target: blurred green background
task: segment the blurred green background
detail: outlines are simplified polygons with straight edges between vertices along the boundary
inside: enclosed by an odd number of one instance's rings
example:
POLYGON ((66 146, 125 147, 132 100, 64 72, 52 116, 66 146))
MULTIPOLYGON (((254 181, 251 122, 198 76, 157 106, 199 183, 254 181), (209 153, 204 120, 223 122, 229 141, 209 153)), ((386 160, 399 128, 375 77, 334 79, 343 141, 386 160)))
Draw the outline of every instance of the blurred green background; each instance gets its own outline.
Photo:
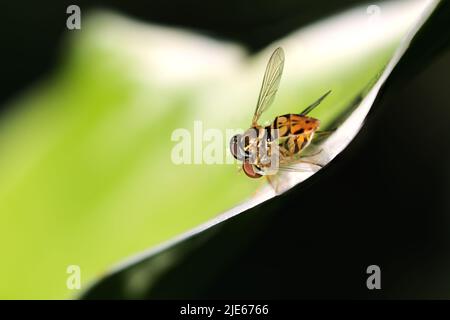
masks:
MULTIPOLYGON (((263 120, 270 120, 275 115, 300 110, 331 88, 334 92, 313 115, 322 120, 324 128, 344 112, 349 103, 390 59, 401 38, 414 23, 424 1, 395 4, 380 4, 381 15, 376 28, 368 24, 367 4, 330 20, 320 20, 333 13, 349 8, 355 1, 330 2, 323 11, 320 2, 245 3, 224 2, 206 6, 203 1, 190 5, 187 13, 182 2, 142 2, 127 6, 117 3, 79 4, 82 10, 82 30, 76 31, 64 30, 66 14, 62 4, 47 10, 42 6, 36 11, 49 18, 34 31, 25 31, 33 5, 20 16, 12 4, 8 17, 1 22, 19 26, 4 59, 6 80, 2 93, 3 104, 0 126, 0 240, 3 257, 0 267, 0 298, 70 298, 79 293, 66 288, 67 265, 80 265, 83 289, 121 260, 165 241, 218 215, 253 195, 264 182, 250 180, 237 172, 236 165, 173 165, 170 156, 174 143, 170 136, 177 127, 192 130, 194 120, 202 120, 205 128, 246 128, 249 124, 267 59, 275 45, 282 45, 286 52, 285 72, 276 102, 263 120), (34 39, 28 41, 16 41, 21 32, 34 39), (290 32, 315 21, 320 21, 298 32, 290 32), (170 28, 152 23, 168 24, 170 28)), ((159 280, 157 272, 141 281, 153 282, 159 280)), ((35 12, 31 21, 42 21, 35 12)), ((225 156, 228 141, 223 141, 225 156)))

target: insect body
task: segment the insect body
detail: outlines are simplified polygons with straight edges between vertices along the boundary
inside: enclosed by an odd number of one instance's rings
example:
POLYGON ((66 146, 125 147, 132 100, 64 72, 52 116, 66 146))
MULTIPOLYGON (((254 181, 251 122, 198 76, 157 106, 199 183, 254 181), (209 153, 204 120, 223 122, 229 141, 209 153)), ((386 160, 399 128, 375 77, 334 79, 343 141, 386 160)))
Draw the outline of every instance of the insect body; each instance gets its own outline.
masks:
POLYGON ((271 126, 271 129, 277 129, 280 140, 279 146, 282 156, 287 157, 292 157, 298 154, 308 146, 312 139, 316 130, 319 128, 320 122, 318 119, 299 114, 288 114, 276 117, 271 126))
POLYGON ((272 55, 268 63, 264 76, 263 81, 251 127, 242 135, 234 135, 230 142, 230 150, 234 157, 242 162, 242 168, 246 175, 252 178, 258 178, 262 176, 270 176, 276 174, 278 170, 285 171, 291 171, 296 170, 291 165, 303 162, 308 163, 302 155, 302 151, 310 144, 320 125, 320 121, 307 115, 311 111, 332 91, 329 91, 299 114, 288 114, 277 116, 269 126, 261 126, 257 123, 261 115, 272 103, 278 88, 284 64, 284 54, 282 48, 277 48, 272 55))

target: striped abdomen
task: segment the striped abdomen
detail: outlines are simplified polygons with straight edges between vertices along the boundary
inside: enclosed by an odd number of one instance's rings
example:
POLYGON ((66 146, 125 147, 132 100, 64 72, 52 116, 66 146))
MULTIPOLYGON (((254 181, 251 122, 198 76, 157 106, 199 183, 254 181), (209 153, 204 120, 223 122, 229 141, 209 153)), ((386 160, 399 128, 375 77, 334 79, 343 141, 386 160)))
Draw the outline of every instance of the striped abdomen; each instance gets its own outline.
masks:
POLYGON ((278 137, 280 141, 279 145, 281 154, 286 157, 292 156, 303 150, 310 142, 315 132, 318 128, 320 124, 319 120, 314 118, 296 114, 288 114, 276 117, 270 127, 272 129, 278 129, 278 137))

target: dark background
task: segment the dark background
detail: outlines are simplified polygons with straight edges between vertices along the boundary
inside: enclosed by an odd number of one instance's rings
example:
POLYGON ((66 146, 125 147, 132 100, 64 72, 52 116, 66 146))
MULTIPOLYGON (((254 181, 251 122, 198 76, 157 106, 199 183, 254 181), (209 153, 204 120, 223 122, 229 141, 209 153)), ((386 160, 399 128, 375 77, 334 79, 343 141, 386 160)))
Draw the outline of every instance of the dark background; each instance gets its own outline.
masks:
MULTIPOLYGON (((139 297, 181 298, 450 298, 450 93, 448 89, 450 78, 450 53, 448 49, 448 27, 444 27, 449 18, 448 2, 441 12, 441 29, 429 31, 418 50, 412 52, 394 76, 362 130, 348 148, 325 169, 300 186, 212 229, 172 250, 189 250, 187 254, 160 278, 153 288, 139 297), (366 267, 372 264, 380 265, 382 272, 382 291, 369 291, 366 287, 366 267)), ((2 77, 0 105, 48 72, 58 63, 59 46, 65 29, 66 7, 70 4, 78 4, 84 14, 94 7, 107 7, 148 21, 191 28, 218 37, 238 41, 255 51, 298 27, 362 1, 236 1, 129 1, 28 2, 17 1, 5 3, 1 11, 0 29, 3 46, 1 63, 2 77)), ((87 297, 92 298, 110 297, 127 298, 126 288, 127 274, 119 274, 92 290, 87 297)))

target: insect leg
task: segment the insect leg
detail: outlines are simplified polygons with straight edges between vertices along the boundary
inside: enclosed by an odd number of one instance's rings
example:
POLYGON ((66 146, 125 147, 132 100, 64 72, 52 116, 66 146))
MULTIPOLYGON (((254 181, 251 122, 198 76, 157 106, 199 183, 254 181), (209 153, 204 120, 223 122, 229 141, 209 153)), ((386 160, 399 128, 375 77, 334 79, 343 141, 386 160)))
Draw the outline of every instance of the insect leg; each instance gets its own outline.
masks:
POLYGON ((314 133, 314 137, 320 139, 330 136, 332 133, 336 131, 336 129, 331 129, 329 130, 325 130, 323 131, 319 130, 314 133))
POLYGON ((322 149, 319 150, 313 153, 309 154, 302 154, 300 155, 300 159, 305 158, 309 158, 315 156, 319 154, 324 150, 322 149))
MULTIPOLYGON (((279 169, 295 168, 295 165, 300 164, 307 164, 322 168, 324 165, 312 160, 306 160, 306 158, 310 158, 314 155, 304 155, 306 156, 301 155, 301 156, 295 158, 289 158, 283 159, 282 167, 279 169)), ((320 151, 314 154, 315 155, 316 155, 323 151, 321 149, 320 151)))
POLYGON ((281 194, 284 188, 285 189, 286 189, 286 185, 283 185, 283 183, 279 175, 267 175, 267 180, 274 191, 277 195, 281 194))
POLYGON ((300 164, 303 163, 304 163, 313 165, 318 167, 323 168, 324 165, 321 164, 313 161, 303 160, 305 159, 301 158, 302 160, 296 163, 300 164))
POLYGON ((315 132, 312 140, 311 139, 311 144, 316 146, 322 142, 323 142, 323 140, 327 138, 333 133, 337 130, 335 129, 331 129, 329 130, 321 131, 317 131, 315 132))

